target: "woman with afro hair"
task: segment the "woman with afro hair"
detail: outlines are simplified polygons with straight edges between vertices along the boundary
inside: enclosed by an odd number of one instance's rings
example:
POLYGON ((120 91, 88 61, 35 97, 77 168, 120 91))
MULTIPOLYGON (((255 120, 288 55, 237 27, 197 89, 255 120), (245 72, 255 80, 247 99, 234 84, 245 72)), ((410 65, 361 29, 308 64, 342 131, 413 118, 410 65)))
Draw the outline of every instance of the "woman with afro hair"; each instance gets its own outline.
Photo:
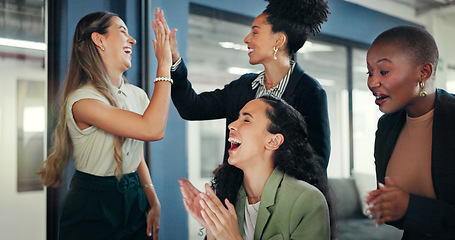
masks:
MULTIPOLYGON (((171 47, 173 64, 171 76, 174 81, 171 91, 172 100, 182 118, 189 120, 195 120, 226 119, 226 126, 237 119, 238 113, 246 103, 267 93, 283 99, 295 108, 303 115, 308 126, 308 139, 319 159, 318 161, 323 169, 327 169, 330 153, 330 133, 326 93, 318 81, 307 74, 296 62, 292 61, 292 57, 304 44, 310 35, 314 35, 320 32, 321 24, 326 21, 329 13, 327 1, 321 0, 267 0, 269 3, 264 11, 256 17, 251 27, 251 32, 243 39, 249 50, 248 54, 250 64, 255 65, 260 64, 264 65, 264 71, 258 74, 253 73, 245 74, 238 79, 224 86, 224 88, 198 94, 193 89, 187 75, 187 69, 178 52, 175 37, 175 28, 171 33, 171 47)), ((230 144, 227 140, 229 131, 226 131, 224 162, 227 161, 230 144)), ((164 15, 157 11, 155 18, 165 22, 164 15)))
POLYGON ((299 112, 282 100, 269 95, 264 95, 256 99, 252 100, 243 107, 239 114, 238 119, 229 125, 229 141, 230 145, 228 162, 218 169, 212 183, 213 190, 207 183, 204 194, 198 190, 186 179, 179 180, 186 210, 207 229, 207 239, 297 239, 326 240, 331 238, 331 232, 330 195, 326 176, 317 161, 313 151, 307 140, 307 133, 305 121, 299 112))

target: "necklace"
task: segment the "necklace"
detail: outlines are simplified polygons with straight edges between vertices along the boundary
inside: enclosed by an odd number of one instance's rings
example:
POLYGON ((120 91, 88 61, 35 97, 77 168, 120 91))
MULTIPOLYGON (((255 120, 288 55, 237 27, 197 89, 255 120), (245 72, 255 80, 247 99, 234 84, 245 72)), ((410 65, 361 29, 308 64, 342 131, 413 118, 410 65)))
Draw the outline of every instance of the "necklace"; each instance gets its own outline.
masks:
POLYGON ((259 204, 258 203, 260 202, 256 203, 251 205, 253 209, 257 212, 258 212, 259 208, 259 204), (255 205, 258 204, 258 208, 256 209, 255 205))

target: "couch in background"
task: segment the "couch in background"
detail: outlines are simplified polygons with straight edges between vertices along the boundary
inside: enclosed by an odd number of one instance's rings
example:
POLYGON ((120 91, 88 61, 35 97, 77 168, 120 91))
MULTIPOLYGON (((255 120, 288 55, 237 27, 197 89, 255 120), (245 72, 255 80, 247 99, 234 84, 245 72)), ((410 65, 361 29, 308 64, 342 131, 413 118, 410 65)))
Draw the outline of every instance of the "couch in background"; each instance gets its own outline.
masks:
POLYGON ((329 183, 332 189, 334 205, 337 212, 337 240, 400 240, 402 236, 403 231, 389 225, 384 224, 376 227, 373 220, 368 219, 363 213, 362 198, 366 191, 362 189, 358 189, 365 181, 365 179, 357 179, 357 185, 355 177, 342 179, 330 178, 329 183))

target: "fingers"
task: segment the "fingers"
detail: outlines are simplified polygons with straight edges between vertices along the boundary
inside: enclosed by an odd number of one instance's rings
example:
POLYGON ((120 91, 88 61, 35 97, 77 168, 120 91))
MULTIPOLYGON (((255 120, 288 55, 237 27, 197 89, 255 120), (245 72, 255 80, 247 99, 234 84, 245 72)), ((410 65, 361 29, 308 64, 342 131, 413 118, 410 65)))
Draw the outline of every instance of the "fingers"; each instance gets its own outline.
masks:
POLYGON ((180 187, 183 197, 189 199, 193 199, 199 196, 200 191, 191 184, 187 179, 183 178, 182 177, 179 181, 180 187))
POLYGON ((200 204, 203 209, 203 211, 210 220, 214 225, 219 226, 226 223, 225 218, 227 212, 228 212, 221 202, 215 194, 208 184, 205 185, 206 190, 206 194, 202 193, 200 195, 202 199, 201 201, 200 199, 200 204))
POLYGON ((158 240, 158 236, 159 236, 158 234, 160 226, 158 226, 160 225, 155 223, 153 226, 153 240, 158 240))
POLYGON ((147 230, 147 236, 150 236, 148 237, 152 236, 152 224, 148 222, 147 223, 147 227, 146 232, 147 230))
POLYGON ((226 197, 225 202, 225 204, 228 208, 229 213, 233 216, 234 216, 237 221, 237 216, 234 205, 230 203, 230 202, 226 197))

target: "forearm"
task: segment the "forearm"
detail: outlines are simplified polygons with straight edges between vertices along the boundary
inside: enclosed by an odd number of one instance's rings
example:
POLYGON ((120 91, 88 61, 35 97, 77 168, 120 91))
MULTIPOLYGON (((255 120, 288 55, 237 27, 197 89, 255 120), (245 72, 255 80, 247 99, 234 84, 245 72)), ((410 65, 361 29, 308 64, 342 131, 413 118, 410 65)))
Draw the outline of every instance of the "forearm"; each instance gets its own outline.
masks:
POLYGON ((150 207, 160 207, 160 203, 151 179, 149 170, 145 162, 146 161, 143 157, 137 169, 141 184, 143 192, 144 192, 148 201, 150 205, 150 207))
POLYGON ((171 75, 174 81, 171 93, 172 100, 181 117, 186 120, 206 120, 224 118, 227 101, 226 96, 226 92, 225 88, 212 91, 207 91, 199 94, 195 92, 189 80, 186 67, 182 60, 174 72, 173 70, 171 75))

